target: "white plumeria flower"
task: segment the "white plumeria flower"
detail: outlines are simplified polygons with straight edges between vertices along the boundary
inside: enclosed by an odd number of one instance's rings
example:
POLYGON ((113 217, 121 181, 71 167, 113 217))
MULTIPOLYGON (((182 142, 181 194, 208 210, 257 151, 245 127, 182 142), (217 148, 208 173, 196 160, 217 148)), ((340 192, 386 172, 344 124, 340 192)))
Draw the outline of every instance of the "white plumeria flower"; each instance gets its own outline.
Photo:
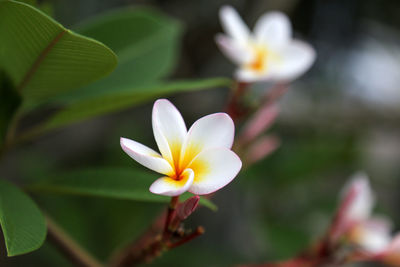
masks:
POLYGON ((238 80, 245 82, 263 81, 267 80, 280 81, 289 81, 294 79, 301 75, 309 69, 315 60, 316 54, 314 49, 307 43, 297 40, 292 40, 292 30, 290 22, 288 18, 285 14, 278 12, 270 12, 263 15, 257 22, 254 28, 254 32, 251 34, 248 28, 234 8, 230 6, 223 6, 220 11, 220 17, 225 34, 217 34, 216 41, 223 53, 235 63, 239 66, 235 75, 238 80))
POLYGON ((352 244, 365 253, 372 255, 376 255, 387 250, 392 240, 391 233, 392 224, 387 218, 383 217, 370 216, 375 203, 375 198, 370 185, 367 175, 363 172, 359 172, 354 175, 346 186, 345 186, 341 196, 342 200, 339 210, 339 217, 336 235, 344 235, 347 241, 352 244))
POLYGON ((390 245, 392 240, 391 231, 392 226, 390 221, 385 218, 381 217, 375 217, 357 224, 352 227, 348 234, 349 241, 363 251, 369 254, 376 255, 384 252, 388 249, 390 245))
POLYGON ((368 219, 370 216, 375 203, 375 198, 370 186, 368 178, 366 174, 362 172, 358 172, 353 176, 349 182, 344 188, 342 195, 342 200, 341 207, 342 211, 342 216, 341 220, 346 224, 356 223, 368 219))
POLYGON ((164 175, 153 183, 150 188, 151 193, 169 196, 177 196, 187 191, 198 195, 209 194, 223 187, 233 180, 241 168, 242 164, 240 159, 231 149, 234 138, 234 124, 231 118, 225 113, 216 113, 201 118, 194 123, 188 131, 180 113, 172 103, 165 99, 160 99, 154 103, 152 115, 152 123, 154 136, 161 154, 141 144, 129 139, 121 138, 120 142, 123 150, 131 157, 139 163, 152 170, 164 175))

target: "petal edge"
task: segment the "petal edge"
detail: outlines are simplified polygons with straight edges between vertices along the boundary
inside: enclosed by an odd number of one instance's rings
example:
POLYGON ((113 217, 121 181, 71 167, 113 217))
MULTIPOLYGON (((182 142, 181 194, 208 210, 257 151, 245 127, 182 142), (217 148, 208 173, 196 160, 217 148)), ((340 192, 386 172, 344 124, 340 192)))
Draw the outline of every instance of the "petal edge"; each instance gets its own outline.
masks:
POLYGON ((162 177, 153 182, 149 189, 152 193, 161 195, 170 196, 176 196, 180 195, 188 190, 188 188, 192 185, 194 178, 194 173, 191 169, 187 169, 181 174, 185 177, 181 179, 183 180, 178 181, 173 179, 169 177, 162 177))
POLYGON ((194 194, 201 195, 208 194, 216 191, 227 185, 229 183, 234 179, 242 167, 242 163, 239 157, 232 151, 226 148, 214 148, 212 149, 204 150, 192 161, 188 167, 192 169, 194 172, 195 177, 193 182, 188 191, 194 194))
POLYGON ((167 175, 172 174, 173 170, 170 164, 166 160, 162 158, 160 154, 153 150, 135 141, 126 138, 120 137, 120 143, 121 147, 124 151, 126 153, 133 159, 142 165, 150 169, 159 173, 167 175))

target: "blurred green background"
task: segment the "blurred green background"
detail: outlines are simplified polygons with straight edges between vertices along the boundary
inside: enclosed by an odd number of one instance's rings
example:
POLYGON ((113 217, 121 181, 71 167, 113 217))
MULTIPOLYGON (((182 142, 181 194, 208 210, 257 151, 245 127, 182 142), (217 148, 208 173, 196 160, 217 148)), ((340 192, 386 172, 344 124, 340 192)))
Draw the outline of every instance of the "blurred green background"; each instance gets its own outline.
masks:
MULTIPOLYGON (((281 113, 271 132, 279 136, 282 143, 277 151, 240 174, 229 186, 218 192, 213 200, 220 209, 216 213, 204 207, 200 209, 185 223, 189 226, 203 225, 206 229, 205 235, 186 245, 172 250, 153 262, 151 266, 228 266, 241 263, 255 263, 288 258, 299 252, 324 232, 336 207, 339 191, 350 175, 359 170, 365 170, 369 175, 378 199, 377 212, 392 217, 396 230, 400 229, 400 126, 400 16, 400 2, 394 0, 374 1, 349 0, 219 1, 150 0, 144 1, 76 1, 40 1, 36 4, 65 26, 104 42, 117 52, 136 37, 116 26, 95 33, 85 28, 88 19, 122 7, 148 7, 171 23, 170 32, 166 30, 167 36, 174 39, 169 48, 161 46, 141 59, 152 69, 156 65, 159 69, 149 72, 125 66, 124 71, 116 71, 117 79, 130 79, 135 86, 146 88, 151 85, 147 80, 181 80, 214 77, 230 77, 235 67, 218 51, 214 41, 215 34, 222 31, 219 23, 218 10, 224 4, 234 5, 251 28, 260 15, 269 10, 281 10, 290 16, 297 37, 310 42, 317 50, 317 61, 309 72, 291 85, 290 89, 280 102, 281 113), (169 58, 163 67, 157 60, 168 52, 169 58), (112 39, 115 31, 126 35, 126 39, 112 39)), ((87 167, 140 167, 121 150, 118 137, 123 136, 155 148, 151 125, 151 106, 161 92, 156 92, 140 104, 121 111, 74 123, 67 127, 50 132, 12 150, 0 161, 0 174, 22 183, 37 181, 50 171, 62 172, 87 167)), ((112 252, 138 236, 166 205, 104 198, 49 194, 33 194, 37 203, 83 246, 101 260, 106 260, 112 252)), ((168 98, 176 105, 189 125, 201 116, 223 110, 229 94, 228 86, 198 91, 169 94, 168 98)), ((0 266, 69 266, 68 262, 47 242, 41 249, 23 256, 6 258, 3 240, 0 244, 0 266)), ((40 111, 25 119, 21 126, 28 126, 46 116, 52 105, 44 105, 40 111)), ((110 77, 101 84, 105 93, 117 85, 110 77)), ((97 92, 96 82, 84 88, 84 94, 90 95, 97 92)), ((255 98, 263 88, 254 88, 252 93, 255 98)), ((76 94, 71 94, 68 99, 72 102, 76 94)))

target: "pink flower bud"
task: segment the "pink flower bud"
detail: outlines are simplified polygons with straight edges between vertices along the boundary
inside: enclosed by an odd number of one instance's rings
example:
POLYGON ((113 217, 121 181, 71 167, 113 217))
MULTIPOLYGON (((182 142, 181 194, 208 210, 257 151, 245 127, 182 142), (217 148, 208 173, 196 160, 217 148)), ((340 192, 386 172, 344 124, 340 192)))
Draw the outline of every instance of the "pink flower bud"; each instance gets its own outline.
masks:
POLYGON ((185 201, 177 207, 177 215, 180 220, 184 220, 193 213, 196 209, 198 205, 200 198, 199 196, 193 196, 185 201))
POLYGON ((251 142, 253 140, 272 125, 273 122, 275 121, 279 111, 278 107, 275 105, 265 105, 255 114, 253 116, 250 120, 245 127, 243 132, 240 138, 240 142, 243 144, 251 142))
POLYGON ((271 153, 278 147, 279 147, 280 141, 278 137, 274 136, 262 136, 249 147, 246 154, 246 159, 248 164, 250 165, 262 159, 271 153))

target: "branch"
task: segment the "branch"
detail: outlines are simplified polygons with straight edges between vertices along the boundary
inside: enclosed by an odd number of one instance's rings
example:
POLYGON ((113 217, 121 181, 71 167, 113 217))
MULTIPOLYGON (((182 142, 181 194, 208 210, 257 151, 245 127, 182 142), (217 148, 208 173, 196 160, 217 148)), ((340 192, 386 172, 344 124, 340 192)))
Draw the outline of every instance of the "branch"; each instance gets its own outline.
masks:
POLYGON ((69 259, 74 266, 85 267, 101 267, 104 265, 94 258, 86 251, 81 247, 66 233, 46 214, 46 219, 48 231, 47 236, 48 241, 52 243, 61 253, 69 259))
POLYGON ((170 227, 172 221, 175 214, 176 207, 179 200, 179 196, 175 197, 172 197, 167 212, 158 217, 148 230, 136 241, 134 242, 121 252, 117 254, 111 259, 110 266, 117 267, 122 267, 135 266, 142 263, 151 261, 162 253, 164 249, 166 249, 170 238, 173 233, 171 232, 170 227), (161 234, 160 232, 163 227, 163 231, 161 234))
POLYGON ((117 253, 110 259, 110 267, 127 267, 136 266, 143 263, 149 263, 165 251, 176 247, 186 243, 194 239, 204 233, 204 229, 202 227, 198 227, 194 232, 185 233, 184 229, 178 227, 185 218, 178 211, 177 215, 177 209, 184 207, 188 208, 184 214, 187 217, 194 211, 197 206, 199 197, 194 197, 182 203, 178 204, 178 197, 172 197, 168 210, 158 217, 147 231, 137 240, 121 251, 117 253))
POLYGON ((112 257, 108 266, 115 267, 134 266, 140 263, 147 262, 149 261, 147 253, 149 253, 156 248, 154 244, 161 240, 161 230, 163 226, 166 219, 166 212, 164 212, 159 216, 158 216, 148 230, 141 235, 138 239, 129 245, 121 251, 116 253, 112 257))

